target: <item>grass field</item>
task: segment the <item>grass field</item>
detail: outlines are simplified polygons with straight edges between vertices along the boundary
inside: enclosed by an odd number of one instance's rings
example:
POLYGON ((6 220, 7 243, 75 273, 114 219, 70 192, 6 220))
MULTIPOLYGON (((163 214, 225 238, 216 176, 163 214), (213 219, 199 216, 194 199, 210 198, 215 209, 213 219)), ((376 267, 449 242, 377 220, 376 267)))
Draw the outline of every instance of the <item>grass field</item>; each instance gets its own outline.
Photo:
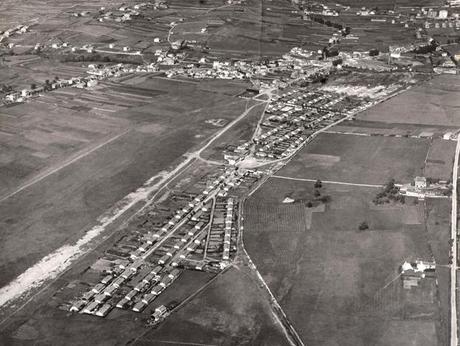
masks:
MULTIPOLYGON (((231 145, 235 146, 243 142, 250 140, 253 134, 265 108, 265 104, 261 104, 255 106, 242 121, 237 124, 206 150, 200 155, 204 158, 215 160, 223 160, 224 156, 223 153, 228 146, 231 145)), ((247 106, 248 108, 255 104, 253 102, 248 102, 247 106)))
POLYGON ((460 91, 460 81, 456 76, 448 75, 436 76, 432 79, 403 93, 360 114, 357 119, 364 120, 379 121, 389 123, 403 123, 429 125, 449 126, 456 127, 460 127, 460 116, 458 110, 460 106, 460 100, 456 96, 460 91))
POLYGON ((354 133, 375 135, 398 136, 414 136, 429 135, 426 137, 438 138, 442 138, 445 133, 452 132, 452 127, 436 125, 408 124, 385 123, 377 121, 356 120, 346 121, 336 126, 330 131, 354 133))
POLYGON ((430 141, 426 139, 400 138, 390 137, 371 137, 337 134, 320 134, 317 138, 300 151, 291 162, 276 174, 296 178, 305 178, 369 184, 383 184, 393 177, 398 182, 409 182, 416 176, 422 174, 426 155, 430 145, 430 141))
MULTIPOLYGON (((312 183, 271 179, 251 196, 245 207, 245 244, 250 255, 286 313, 307 345, 413 345, 414 335, 423 331, 416 344, 425 345, 437 344, 438 333, 442 332, 435 323, 438 317, 435 281, 428 278, 418 287, 409 291, 403 289, 398 274, 399 267, 404 260, 433 259, 428 236, 424 224, 424 204, 409 204, 378 207, 371 203, 376 189, 348 186, 326 185, 324 193, 332 197, 325 210, 312 213, 310 228, 306 227, 306 207, 304 203, 280 204, 285 196, 295 195, 295 199, 306 200, 312 198, 314 189, 312 183), (363 220, 369 224, 369 231, 359 231, 357 227, 363 220)), ((433 221, 442 215, 433 210, 433 221)))
MULTIPOLYGON (((280 0, 272 0, 268 2, 264 2, 249 0, 244 6, 244 11, 231 12, 231 7, 221 10, 226 11, 229 18, 225 24, 211 30, 207 42, 209 46, 215 53, 243 57, 276 57, 296 46, 302 46, 314 50, 325 46, 333 32, 331 28, 312 22, 306 22, 301 18, 301 14, 296 12, 296 8, 288 2, 280 0)), ((222 16, 222 12, 216 10, 215 14, 222 16)))
POLYGON ((431 199, 426 202, 425 214, 426 216, 426 225, 428 233, 430 247, 437 264, 439 265, 437 269, 438 287, 438 295, 440 309, 438 321, 439 327, 439 338, 440 344, 448 344, 448 339, 450 324, 450 295, 449 291, 450 275, 449 267, 441 265, 449 265, 450 245, 449 246, 450 235, 450 223, 451 201, 446 199, 431 199))
POLYGON ((160 345, 177 344, 236 345, 288 345, 280 327, 276 323, 270 312, 267 301, 262 298, 255 282, 238 269, 232 268, 195 297, 192 301, 172 316, 156 329, 150 331, 136 341, 135 345, 160 345))
POLYGON ((452 177, 452 171, 453 161, 455 154, 455 141, 435 140, 433 141, 426 159, 426 164, 424 172, 424 176, 428 177, 437 178, 445 180, 450 180, 452 177))
MULTIPOLYGON (((21 345, 29 343, 40 343, 48 345, 70 345, 74 346, 81 345, 124 345, 146 331, 145 325, 148 314, 138 314, 130 311, 115 309, 108 318, 102 319, 92 316, 71 313, 58 309, 57 305, 65 301, 62 297, 67 287, 63 286, 51 298, 43 299, 41 305, 34 307, 29 305, 33 312, 29 311, 23 311, 14 317, 6 329, 0 333, 0 344, 5 345, 21 345)), ((174 300, 181 300, 192 294, 201 287, 210 279, 211 275, 205 273, 187 272, 162 295, 160 300, 151 305, 152 309, 162 304, 167 304, 174 300)), ((64 280, 59 284, 63 285, 64 280)))
POLYGON ((33 184, 16 194, 0 202, 0 253, 1 271, 0 286, 5 284, 43 257, 63 244, 76 241, 98 216, 123 197, 134 190, 160 171, 170 168, 181 160, 183 154, 202 143, 220 128, 204 122, 209 119, 223 118, 227 123, 244 112, 245 101, 218 93, 198 90, 191 84, 172 81, 159 90, 144 83, 134 86, 111 83, 102 89, 80 95, 67 96, 66 105, 85 106, 83 110, 59 117, 59 112, 66 113, 68 109, 61 102, 51 117, 47 112, 48 107, 38 104, 35 113, 29 113, 34 106, 35 101, 24 105, 8 108, 18 132, 35 134, 35 136, 14 137, 20 148, 9 147, 8 154, 3 157, 1 176, 3 191, 11 192, 22 184, 32 181, 42 173, 57 169, 55 173, 33 184), (100 107, 101 97, 106 97, 108 104, 104 106, 111 111, 96 117, 93 111, 100 107), (81 151, 87 149, 87 154, 65 166, 59 168, 81 151), (98 148, 99 135, 114 139, 98 148), (151 93, 156 96, 132 95, 133 89, 151 93), (36 152, 55 154, 49 156, 28 158, 36 152), (9 171, 13 170, 24 175, 15 178, 9 171), (76 142, 76 133, 81 133, 80 141, 76 142), (27 164, 27 170, 18 169, 27 164), (107 126, 103 126, 105 119, 107 126))

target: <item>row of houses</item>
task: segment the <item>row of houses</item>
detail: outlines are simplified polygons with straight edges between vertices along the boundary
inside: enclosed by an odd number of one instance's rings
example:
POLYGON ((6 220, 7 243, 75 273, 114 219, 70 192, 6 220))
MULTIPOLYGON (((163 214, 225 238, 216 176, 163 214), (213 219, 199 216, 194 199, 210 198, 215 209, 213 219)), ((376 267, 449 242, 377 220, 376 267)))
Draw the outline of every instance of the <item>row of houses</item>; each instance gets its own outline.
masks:
POLYGON ((1 43, 8 38, 14 35, 23 34, 27 32, 29 30, 29 26, 20 24, 12 28, 8 29, 4 31, 0 31, 0 43, 1 43))
POLYGON ((5 104, 9 104, 23 102, 30 98, 38 96, 41 94, 62 88, 68 87, 85 88, 90 88, 96 86, 100 80, 112 77, 118 77, 125 74, 147 72, 154 72, 158 70, 158 67, 154 64, 139 65, 121 64, 122 63, 114 65, 98 65, 90 64, 88 68, 88 76, 78 77, 73 77, 69 79, 65 79, 53 80, 47 84, 36 86, 18 91, 11 92, 5 95, 1 101, 5 104))
POLYGON ((222 198, 221 197, 216 199, 214 207, 213 219, 208 234, 206 245, 206 257, 216 260, 220 260, 225 262, 230 260, 230 251, 236 251, 236 237, 237 233, 236 226, 236 216, 233 212, 237 205, 234 197, 222 198))
MULTIPOLYGON (((175 281, 183 271, 181 262, 204 246, 208 232, 207 228, 210 217, 210 202, 217 197, 224 198, 231 187, 237 186, 241 178, 233 169, 225 171, 210 182, 201 194, 197 195, 181 208, 176 210, 163 224, 159 229, 146 232, 143 236, 139 238, 137 247, 133 247, 129 257, 115 268, 102 277, 100 281, 73 303, 69 310, 104 317, 114 308, 129 309, 135 312, 141 312, 175 281)), ((204 268, 193 268, 198 270, 204 268)))
MULTIPOLYGON (((267 130, 258 137, 254 139, 255 145, 255 157, 262 159, 279 159, 288 156, 297 150, 308 138, 316 130, 349 114, 348 103, 342 107, 338 107, 346 97, 328 92, 313 91, 305 93, 295 90, 274 98, 273 101, 267 108, 266 112, 268 116, 267 120, 261 124, 267 130)), ((236 148, 240 150, 244 148, 236 148)))
POLYGON ((148 9, 154 10, 158 10, 167 9, 168 7, 165 1, 156 1, 154 2, 146 2, 140 3, 132 6, 123 5, 117 8, 106 9, 105 7, 101 7, 98 13, 95 18, 100 22, 108 21, 123 22, 129 21, 138 16, 144 11, 148 9))

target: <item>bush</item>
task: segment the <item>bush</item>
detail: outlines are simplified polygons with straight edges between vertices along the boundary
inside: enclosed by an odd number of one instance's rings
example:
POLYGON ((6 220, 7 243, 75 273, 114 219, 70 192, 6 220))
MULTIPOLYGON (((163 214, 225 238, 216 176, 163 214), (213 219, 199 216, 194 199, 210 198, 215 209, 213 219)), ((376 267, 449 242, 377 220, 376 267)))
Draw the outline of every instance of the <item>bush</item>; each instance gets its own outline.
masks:
POLYGON ((373 201, 373 203, 377 205, 380 204, 388 203, 391 201, 399 202, 403 204, 405 203, 405 197, 401 195, 399 195, 399 190, 400 190, 395 184, 395 180, 391 179, 384 187, 382 191, 378 192, 376 196, 373 201))
POLYGON ((324 203, 325 203, 325 204, 330 202, 331 201, 331 197, 329 195, 326 195, 322 196, 319 200, 324 203))
POLYGON ((363 221, 359 226, 359 230, 362 231, 369 229, 369 226, 367 222, 365 221, 363 221))

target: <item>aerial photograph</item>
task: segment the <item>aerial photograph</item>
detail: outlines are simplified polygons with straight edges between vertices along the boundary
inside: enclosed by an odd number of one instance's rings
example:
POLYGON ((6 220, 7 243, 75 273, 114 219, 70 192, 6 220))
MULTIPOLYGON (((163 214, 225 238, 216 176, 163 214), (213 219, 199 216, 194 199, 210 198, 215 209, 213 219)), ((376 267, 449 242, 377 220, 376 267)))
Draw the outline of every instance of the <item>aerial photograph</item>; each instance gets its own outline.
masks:
POLYGON ((460 207, 458 190, 460 145, 460 0, 0 0, 0 346, 148 346, 218 346, 222 345, 315 346, 458 346, 460 342, 460 207))

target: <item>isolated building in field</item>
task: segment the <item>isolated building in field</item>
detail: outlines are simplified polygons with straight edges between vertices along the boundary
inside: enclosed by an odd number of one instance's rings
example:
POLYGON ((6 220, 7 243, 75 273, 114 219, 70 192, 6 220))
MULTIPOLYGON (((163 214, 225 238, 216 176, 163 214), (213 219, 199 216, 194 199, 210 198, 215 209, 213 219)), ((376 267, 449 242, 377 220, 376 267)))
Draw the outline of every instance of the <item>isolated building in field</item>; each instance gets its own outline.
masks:
POLYGON ((426 188, 427 186, 427 182, 425 177, 416 176, 414 180, 416 190, 422 190, 426 188))

